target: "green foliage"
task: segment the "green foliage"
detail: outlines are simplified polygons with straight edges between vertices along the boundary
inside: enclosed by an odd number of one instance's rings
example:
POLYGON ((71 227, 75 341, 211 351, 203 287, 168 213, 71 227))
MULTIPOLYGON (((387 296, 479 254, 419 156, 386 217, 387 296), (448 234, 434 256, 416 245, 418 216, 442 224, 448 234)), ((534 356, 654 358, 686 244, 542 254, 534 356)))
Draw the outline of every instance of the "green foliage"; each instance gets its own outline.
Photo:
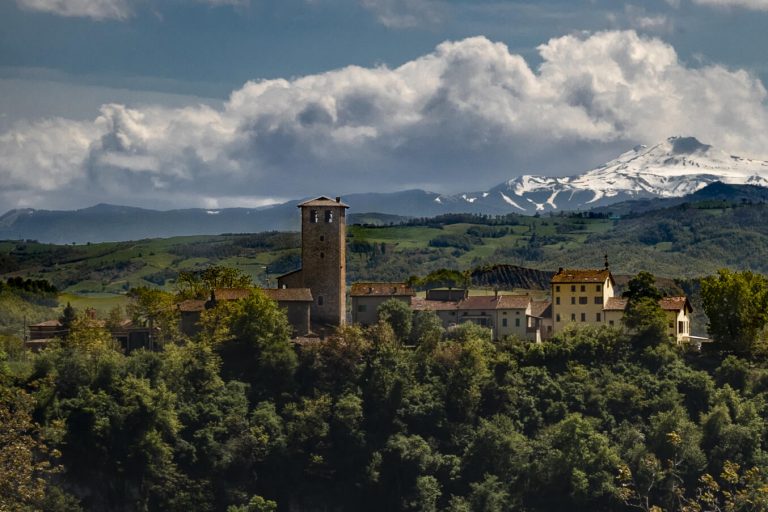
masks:
POLYGON ((628 282, 627 289, 623 294, 623 297, 628 298, 630 302, 633 302, 645 298, 656 300, 660 299, 662 295, 655 285, 655 278, 650 272, 642 271, 628 282))
POLYGON ((202 343, 213 343, 223 362, 222 371, 225 378, 237 380, 251 384, 252 397, 266 398, 278 396, 292 387, 293 377, 297 364, 297 358, 290 344, 290 327, 283 311, 278 308, 277 304, 255 289, 250 297, 236 301, 222 301, 214 308, 205 312, 201 319, 202 332, 201 337, 202 343))
POLYGON ((213 265, 199 271, 180 271, 176 283, 179 296, 183 298, 192 299, 204 299, 209 298, 212 290, 220 288, 249 288, 253 284, 250 276, 235 268, 218 265, 213 265))
POLYGON ((768 282, 764 276, 747 271, 743 272, 734 272, 722 268, 717 275, 705 278, 702 282, 702 298, 705 311, 709 319, 708 332, 726 348, 741 353, 750 353, 760 339, 768 321, 768 282))
POLYGON ((413 316, 413 312, 408 304, 403 301, 396 299, 388 299, 379 306, 377 310, 378 321, 388 323, 394 332, 395 336, 402 342, 408 342, 412 328, 413 316))
POLYGON ((631 332, 632 343, 638 346, 644 347, 649 346, 655 346, 668 340, 666 315, 659 305, 657 299, 650 297, 640 297, 640 298, 629 301, 623 318, 623 323, 631 332))
MULTIPOLYGON (((11 466, 12 488, 0 481, 0 499, 14 500, 10 509, 85 510, 343 510, 505 511, 630 510, 691 512, 729 506, 728 510, 761 510, 766 498, 768 370, 762 358, 683 353, 659 339, 649 296, 635 299, 638 320, 633 333, 607 327, 570 328, 543 343, 492 342, 489 330, 468 321, 444 332, 434 314, 421 312, 395 323, 400 306, 385 308, 387 319, 367 328, 346 325, 317 343, 291 346, 285 313, 258 291, 242 301, 224 301, 203 313, 202 331, 196 340, 169 339, 162 352, 135 351, 127 356, 113 349, 104 328, 81 317, 74 322, 69 341, 31 357, 25 372, 0 359, 0 441, 10 434, 25 447, 11 466), (29 500, 23 503, 14 489, 26 489, 29 500), (23 405, 6 397, 26 397, 23 405), (53 474, 43 469, 59 466, 63 469, 53 474)), ((154 290, 137 293, 135 311, 141 317, 164 313, 165 295, 154 290)), ((0 443, 0 465, 11 445, 0 443)))

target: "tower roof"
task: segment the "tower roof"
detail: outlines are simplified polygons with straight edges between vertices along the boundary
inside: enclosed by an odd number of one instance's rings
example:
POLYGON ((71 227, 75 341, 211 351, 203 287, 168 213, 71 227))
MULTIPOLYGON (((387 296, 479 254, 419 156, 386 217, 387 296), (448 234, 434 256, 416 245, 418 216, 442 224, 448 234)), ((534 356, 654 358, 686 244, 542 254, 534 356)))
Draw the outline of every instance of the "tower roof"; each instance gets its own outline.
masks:
POLYGON ((321 207, 338 207, 349 208, 349 206, 341 202, 340 197, 338 197, 334 200, 325 196, 321 196, 314 199, 309 200, 302 203, 298 204, 298 207, 314 207, 312 206, 321 207))

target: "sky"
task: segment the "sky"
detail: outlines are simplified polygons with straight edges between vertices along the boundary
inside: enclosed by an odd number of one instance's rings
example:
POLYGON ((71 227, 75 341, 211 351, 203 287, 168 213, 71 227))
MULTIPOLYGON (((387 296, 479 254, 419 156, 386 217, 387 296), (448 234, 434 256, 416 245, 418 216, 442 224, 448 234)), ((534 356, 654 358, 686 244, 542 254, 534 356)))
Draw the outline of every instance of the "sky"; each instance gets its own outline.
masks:
POLYGON ((691 136, 735 155, 768 160, 768 57, 768 0, 535 0, 0 0, 0 213, 13 208, 72 209, 107 203, 155 208, 259 206, 300 197, 420 188, 440 193, 479 192, 522 174, 571 175, 590 170, 638 144, 653 144, 673 135, 691 136))

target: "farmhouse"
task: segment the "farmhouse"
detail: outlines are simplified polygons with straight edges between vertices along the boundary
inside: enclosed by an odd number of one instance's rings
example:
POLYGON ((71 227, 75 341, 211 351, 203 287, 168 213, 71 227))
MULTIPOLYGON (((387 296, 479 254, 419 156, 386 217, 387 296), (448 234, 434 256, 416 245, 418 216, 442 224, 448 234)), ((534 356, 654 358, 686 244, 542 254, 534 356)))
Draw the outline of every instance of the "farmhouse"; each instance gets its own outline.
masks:
POLYGON ((351 302, 351 317, 353 323, 363 325, 370 325, 376 323, 377 319, 377 309, 384 302, 390 299, 397 299, 409 305, 415 294, 413 290, 404 283, 385 283, 361 282, 352 284, 349 295, 351 302))

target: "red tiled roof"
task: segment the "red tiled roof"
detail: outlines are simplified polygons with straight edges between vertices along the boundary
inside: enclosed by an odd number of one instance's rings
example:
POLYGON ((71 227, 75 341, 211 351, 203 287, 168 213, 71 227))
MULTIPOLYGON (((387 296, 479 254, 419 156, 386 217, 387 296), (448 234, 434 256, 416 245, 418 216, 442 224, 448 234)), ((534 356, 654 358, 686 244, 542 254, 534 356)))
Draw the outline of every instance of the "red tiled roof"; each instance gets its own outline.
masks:
POLYGON ((417 310, 445 311, 456 310, 477 310, 526 309, 531 300, 529 296, 520 296, 506 295, 490 296, 469 296, 459 301, 444 301, 428 300, 414 297, 411 301, 411 308, 417 310))
POLYGON ((310 288, 275 288, 271 289, 261 289, 267 297, 278 302, 312 302, 313 300, 310 288))
POLYGON ((531 316, 538 317, 551 317, 551 301, 543 300, 545 301, 533 301, 531 305, 531 316))
POLYGON ((552 277, 551 283, 603 283, 606 279, 610 279, 613 283, 613 277, 608 269, 562 269, 552 277))
POLYGON ((320 196, 320 197, 310 200, 304 202, 298 205, 298 207, 309 207, 313 206, 324 207, 331 206, 349 208, 349 206, 339 201, 339 202, 325 196, 320 196))
POLYGON ((526 309, 531 301, 530 297, 526 295, 499 295, 498 298, 499 299, 497 309, 526 309))
POLYGON ((351 287, 350 296, 414 296, 414 291, 404 283, 400 282, 384 283, 362 282, 360 283, 354 283, 351 287))
POLYGON ((629 300, 619 297, 609 297, 603 307, 604 311, 608 310, 609 311, 625 311, 628 301, 629 300))
POLYGON ((178 310, 184 312, 190 312, 203 311, 205 308, 206 300, 186 300, 177 304, 178 310))
POLYGON ((57 320, 49 320, 45 321, 35 324, 29 325, 30 328, 35 327, 61 327, 62 325, 59 320, 55 319, 57 320))
POLYGON ((248 297, 252 294, 252 290, 247 288, 225 288, 221 289, 214 289, 214 296, 216 300, 236 300, 243 299, 248 297))
POLYGON ((690 311, 692 309, 688 300, 686 296, 674 296, 672 297, 665 297, 659 300, 660 307, 664 310, 677 311, 687 307, 690 311))
MULTIPOLYGON (((659 299, 658 303, 663 310, 676 311, 686 308, 692 310, 690 303, 686 296, 677 296, 673 297, 666 297, 659 299)), ((628 303, 628 299, 619 297, 610 297, 606 302, 602 310, 621 311, 625 310, 628 303)))
POLYGON ((457 302, 449 301, 444 301, 428 300, 417 297, 411 297, 411 307, 413 310, 426 311, 440 311, 455 310, 457 307, 457 302))

